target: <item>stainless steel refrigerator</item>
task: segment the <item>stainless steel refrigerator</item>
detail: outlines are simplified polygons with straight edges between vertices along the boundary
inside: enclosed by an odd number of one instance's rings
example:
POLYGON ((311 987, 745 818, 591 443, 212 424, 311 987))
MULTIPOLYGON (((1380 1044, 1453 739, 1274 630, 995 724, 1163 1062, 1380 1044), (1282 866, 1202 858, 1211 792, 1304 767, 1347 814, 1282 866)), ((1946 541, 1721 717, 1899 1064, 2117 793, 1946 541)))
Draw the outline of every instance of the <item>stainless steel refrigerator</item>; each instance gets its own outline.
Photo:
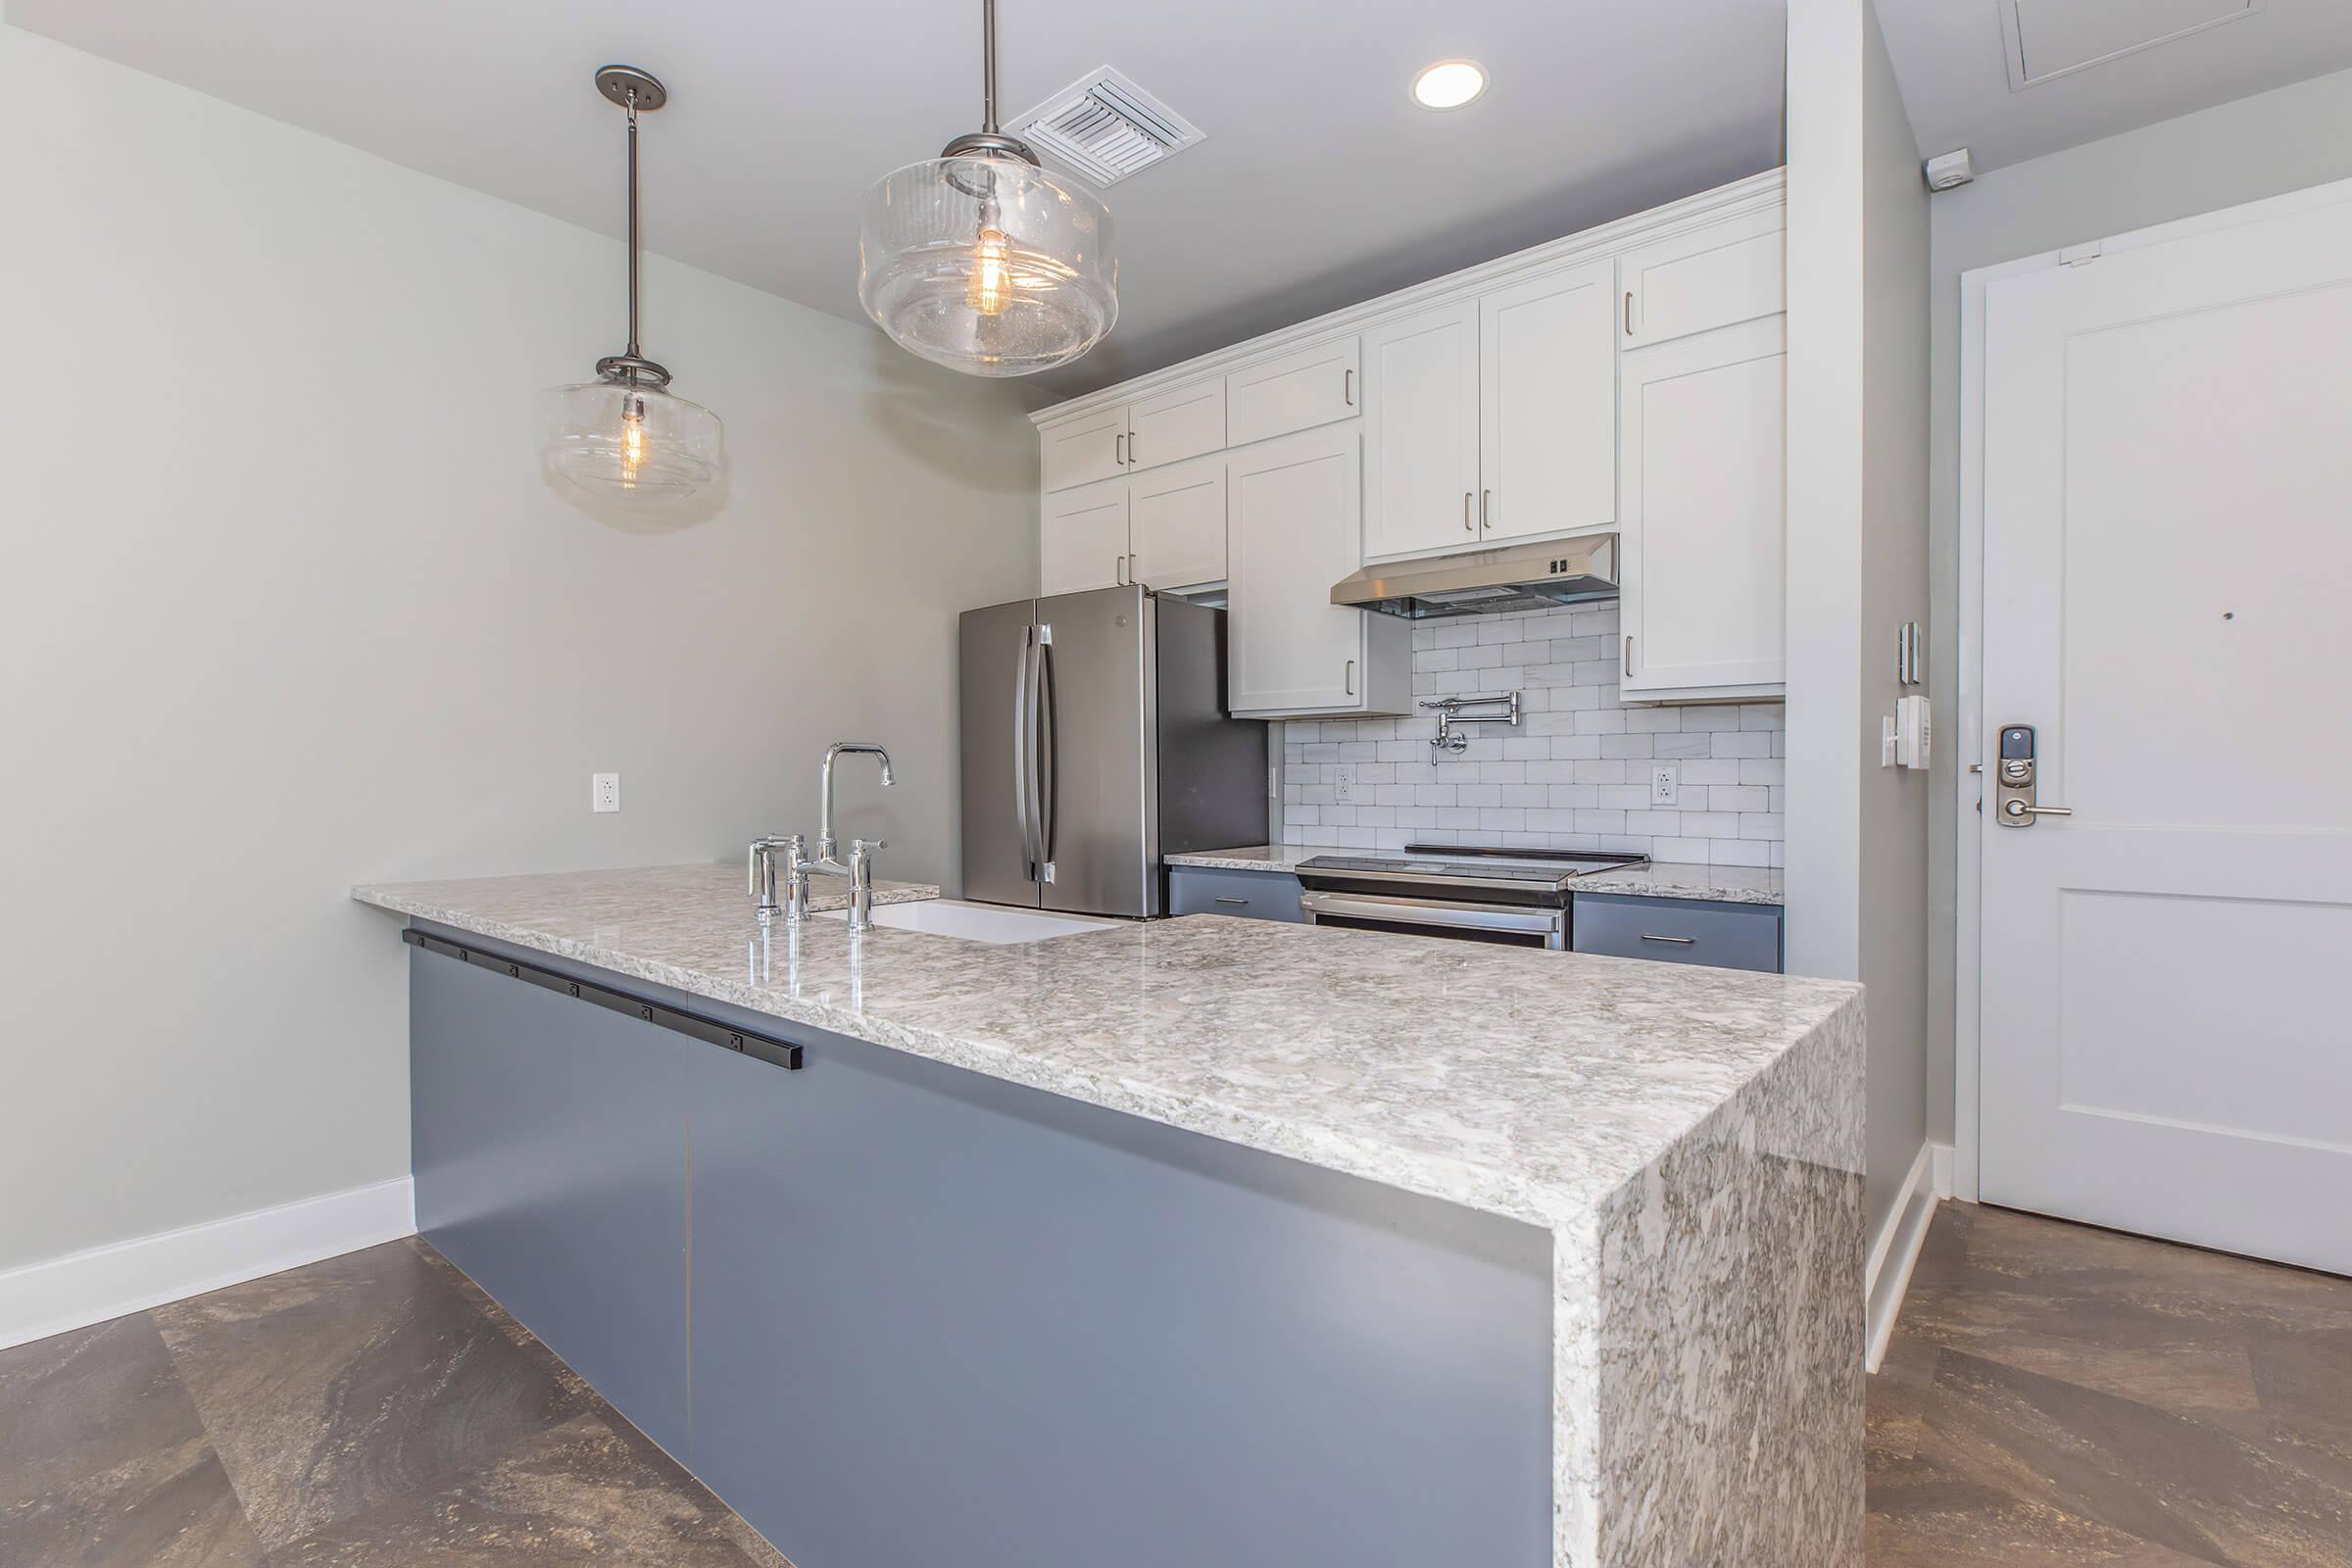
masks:
POLYGON ((1128 585, 966 611, 960 620, 963 897, 978 901, 1090 914, 1149 917, 1166 912, 1164 855, 1264 843, 1269 809, 1266 725, 1225 713, 1225 612, 1128 585))

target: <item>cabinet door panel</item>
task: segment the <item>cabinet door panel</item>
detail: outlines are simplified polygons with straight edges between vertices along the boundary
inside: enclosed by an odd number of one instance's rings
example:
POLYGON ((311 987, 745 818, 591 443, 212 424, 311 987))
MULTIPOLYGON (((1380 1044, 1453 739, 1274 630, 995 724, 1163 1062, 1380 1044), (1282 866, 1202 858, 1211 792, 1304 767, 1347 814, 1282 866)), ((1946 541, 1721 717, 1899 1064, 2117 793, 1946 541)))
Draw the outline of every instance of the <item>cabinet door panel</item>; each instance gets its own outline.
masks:
POLYGON ((1784 213, 1777 206, 1770 211, 1745 215, 1631 250, 1621 259, 1624 342, 1628 349, 1782 313, 1785 309, 1784 213))
POLYGON ((1113 586, 1123 578, 1129 546, 1129 484, 1122 478, 1076 490, 1046 495, 1041 512, 1041 596, 1113 586))
POLYGON ((1365 386, 1364 555, 1372 559, 1406 553, 1475 545, 1479 539, 1475 494, 1479 486, 1479 305, 1471 301, 1374 328, 1364 335, 1365 386))
POLYGON ((1364 686, 1362 611, 1331 605, 1329 588, 1360 564, 1360 433, 1353 428, 1294 437, 1228 459, 1230 703, 1234 712, 1360 707, 1364 686))
POLYGON ((1220 451, 1226 446, 1226 384, 1221 375, 1134 402, 1129 411, 1126 462, 1131 471, 1151 468, 1220 451))
POLYGON ((1122 405, 1079 419, 1045 428, 1041 432, 1041 487, 1050 493, 1099 481, 1123 473, 1129 409, 1122 405))
POLYGON ((1677 340, 1626 356, 1624 367, 1623 629, 1629 636, 1622 689, 1628 696, 1660 695, 1695 688, 1771 686, 1785 681, 1785 331, 1779 317, 1677 340))
POLYGON ((1614 262, 1602 261, 1541 275, 1485 296, 1481 302, 1482 538, 1494 541, 1608 525, 1616 515, 1616 368, 1614 262))
POLYGON ((1358 339, 1352 334, 1230 373, 1227 377, 1227 444, 1237 447, 1354 416, 1360 405, 1358 339))
POLYGON ((1225 459, 1217 455, 1155 470, 1130 481, 1129 496, 1134 579, 1152 589, 1190 588, 1224 580, 1227 574, 1226 521, 1227 490, 1225 459))

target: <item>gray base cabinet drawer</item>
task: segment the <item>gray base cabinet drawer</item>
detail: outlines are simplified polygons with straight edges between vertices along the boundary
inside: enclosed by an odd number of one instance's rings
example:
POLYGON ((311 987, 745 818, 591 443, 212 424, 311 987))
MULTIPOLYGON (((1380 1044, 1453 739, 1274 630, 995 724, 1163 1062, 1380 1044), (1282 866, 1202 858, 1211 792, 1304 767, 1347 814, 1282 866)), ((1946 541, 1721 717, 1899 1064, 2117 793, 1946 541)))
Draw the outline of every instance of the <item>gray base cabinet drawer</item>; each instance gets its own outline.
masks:
POLYGON ((1173 915, 1214 913, 1240 917, 1303 922, 1298 877, 1282 871, 1244 871, 1215 868, 1179 866, 1169 868, 1169 912, 1173 915))
POLYGON ((1575 952, 1776 973, 1782 970, 1782 909, 1778 906, 1724 904, 1690 900, 1580 895, 1573 899, 1571 944, 1575 952))

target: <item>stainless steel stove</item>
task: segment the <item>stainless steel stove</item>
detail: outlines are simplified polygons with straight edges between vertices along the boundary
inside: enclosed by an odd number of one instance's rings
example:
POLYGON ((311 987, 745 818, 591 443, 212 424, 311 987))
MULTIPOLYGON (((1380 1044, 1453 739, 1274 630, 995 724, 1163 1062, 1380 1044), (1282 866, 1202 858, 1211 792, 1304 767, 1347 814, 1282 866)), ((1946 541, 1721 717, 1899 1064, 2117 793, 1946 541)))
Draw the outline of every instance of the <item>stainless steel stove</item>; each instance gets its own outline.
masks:
POLYGON ((1648 863, 1647 855, 1408 844, 1402 852, 1316 856, 1295 866, 1302 888, 1300 906, 1310 923, 1561 950, 1569 946, 1570 894, 1575 881, 1586 875, 1648 863))

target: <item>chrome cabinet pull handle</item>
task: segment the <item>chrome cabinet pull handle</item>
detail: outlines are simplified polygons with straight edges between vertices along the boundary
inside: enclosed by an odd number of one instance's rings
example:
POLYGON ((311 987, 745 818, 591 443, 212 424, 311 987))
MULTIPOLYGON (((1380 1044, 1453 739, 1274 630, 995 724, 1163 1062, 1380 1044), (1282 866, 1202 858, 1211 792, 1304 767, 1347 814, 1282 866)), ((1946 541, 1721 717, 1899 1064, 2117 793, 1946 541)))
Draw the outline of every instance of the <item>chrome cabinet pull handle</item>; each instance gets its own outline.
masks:
POLYGON ((1624 298, 1624 309, 1623 316, 1625 336, 1633 336, 1635 330, 1632 318, 1634 296, 1633 291, 1626 291, 1624 298))
POLYGON ((1694 945, 1696 939, 1689 937, 1659 935, 1643 933, 1641 937, 1641 941, 1678 945, 1694 945))
POLYGON ((1114 466, 1125 466, 1128 461, 1126 453, 1126 445, 1127 437, 1123 432, 1114 436, 1114 466))
POLYGON ((1492 498, 1492 489, 1481 491, 1480 517, 1480 526, 1482 531, 1491 526, 1490 518, 1492 498))
POLYGON ((1348 660, 1346 666, 1345 694, 1348 696, 1354 696, 1354 676, 1356 665, 1356 661, 1348 660))
POLYGON ((1344 401, 1346 406, 1353 407, 1352 384, 1353 369, 1351 368, 1344 369, 1344 401))
POLYGON ((1220 895, 1214 897, 1214 902, 1222 905, 1247 906, 1249 902, 1246 898, 1220 895))
POLYGON ((1624 641, 1624 673, 1629 679, 1633 671, 1634 651, 1634 634, 1626 634, 1624 641))
POLYGON ((1473 492, 1465 492, 1463 519, 1465 530, 1475 532, 1476 530, 1472 515, 1473 492))

